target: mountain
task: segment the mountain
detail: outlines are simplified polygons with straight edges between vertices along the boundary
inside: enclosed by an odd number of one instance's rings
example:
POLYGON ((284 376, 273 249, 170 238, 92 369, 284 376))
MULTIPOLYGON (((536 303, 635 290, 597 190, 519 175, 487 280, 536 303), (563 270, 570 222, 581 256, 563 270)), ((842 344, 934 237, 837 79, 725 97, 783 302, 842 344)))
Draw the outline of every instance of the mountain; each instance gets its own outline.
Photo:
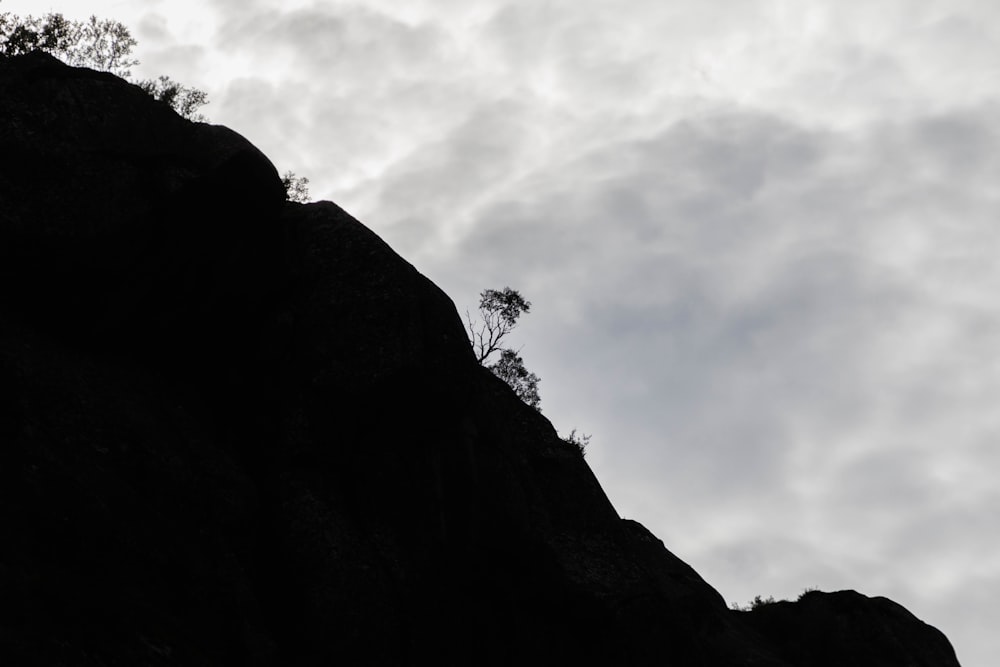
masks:
POLYGON ((761 606, 750 612, 730 610, 717 592, 639 523, 620 519, 577 448, 562 441, 547 420, 476 363, 452 301, 369 230, 333 203, 286 203, 280 178, 269 160, 243 137, 224 127, 189 122, 121 79, 36 53, 0 61, 0 663, 7 665, 681 665, 945 667, 959 664, 946 637, 889 600, 843 591, 761 606))

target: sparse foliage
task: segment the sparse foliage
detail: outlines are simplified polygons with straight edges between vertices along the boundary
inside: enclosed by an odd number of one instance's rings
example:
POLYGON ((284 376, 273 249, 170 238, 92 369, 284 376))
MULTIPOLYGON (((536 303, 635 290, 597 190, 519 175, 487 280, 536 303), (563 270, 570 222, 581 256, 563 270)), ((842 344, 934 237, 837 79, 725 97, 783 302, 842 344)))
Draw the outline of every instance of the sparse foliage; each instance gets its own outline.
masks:
POLYGON ((309 179, 305 177, 299 177, 293 172, 289 170, 284 173, 282 177, 282 183, 285 189, 287 200, 292 202, 305 203, 309 201, 309 188, 308 190, 309 179))
POLYGON ((71 25, 61 14, 49 14, 44 17, 29 16, 22 19, 8 12, 2 12, 0 16, 0 56, 15 56, 39 49, 54 53, 64 54, 70 50, 72 44, 71 25))
POLYGON ((803 590, 803 592, 797 597, 797 601, 799 601, 810 594, 813 593, 819 592, 819 589, 816 587, 808 587, 803 590))
MULTIPOLYGON (((132 67, 140 63, 131 53, 137 43, 126 26, 119 22, 92 16, 86 21, 70 21, 59 13, 50 13, 40 17, 31 16, 19 17, 9 12, 0 13, 0 57, 16 56, 36 50, 42 50, 73 66, 87 67, 112 73, 126 79, 130 79, 132 67)), ((207 102, 207 94, 199 89, 187 87, 163 75, 155 79, 148 79, 137 82, 138 86, 155 98, 168 104, 180 115, 191 120, 204 121, 205 117, 195 112, 207 102)))
POLYGON ((592 436, 589 434, 577 434, 577 429, 575 428, 566 436, 561 439, 568 444, 572 445, 577 448, 581 456, 585 456, 585 449, 588 446, 592 436))
POLYGON ((525 367, 522 359, 513 349, 503 349, 497 362, 486 367, 495 375, 506 382, 524 402, 535 409, 540 410, 540 397, 538 389, 539 379, 537 375, 528 371, 525 367))
POLYGON ((516 290, 506 287, 501 290, 487 289, 480 292, 479 321, 475 322, 466 312, 470 341, 477 361, 506 382, 525 403, 540 410, 539 377, 528 371, 518 351, 503 346, 504 339, 516 326, 521 315, 530 311, 531 304, 516 290), (499 359, 493 363, 487 363, 495 353, 499 353, 499 359))
POLYGON ((132 50, 137 43, 126 26, 119 22, 91 16, 87 21, 69 21, 61 13, 50 13, 40 17, 30 16, 20 17, 4 11, 0 16, 0 56, 14 56, 37 50, 43 50, 74 66, 82 66, 113 73, 124 78, 129 77, 133 66, 140 62, 132 56, 132 50))
POLYGON ((740 611, 745 612, 750 611, 769 605, 776 604, 777 600, 772 596, 765 598, 757 594, 752 601, 744 605, 741 605, 735 602, 731 603, 731 608, 736 611, 740 611))
POLYGON ((76 43, 69 53, 69 64, 86 66, 113 73, 127 79, 131 74, 131 68, 140 62, 130 55, 137 42, 131 35, 127 27, 119 22, 106 19, 100 20, 92 15, 86 22, 67 22, 74 27, 72 33, 77 37, 76 43))
MULTIPOLYGON (((766 606, 775 604, 779 602, 785 602, 789 600, 776 600, 772 595, 765 598, 757 594, 752 600, 744 605, 734 602, 730 605, 733 610, 747 612, 766 606)), ((816 593, 820 590, 815 587, 806 587, 796 600, 800 601, 804 598, 812 593, 816 593)))
POLYGON ((501 342, 515 327, 521 315, 530 311, 531 304, 523 298, 518 291, 506 287, 502 290, 489 289, 481 291, 479 309, 480 322, 476 325, 467 311, 468 327, 472 344, 478 362, 484 365, 487 359, 493 354, 502 350, 501 342))
POLYGON ((136 82, 139 87, 154 98, 167 104, 183 117, 195 121, 202 122, 206 120, 205 116, 196 112, 199 108, 207 103, 207 93, 198 89, 184 86, 164 74, 155 79, 147 79, 136 82))

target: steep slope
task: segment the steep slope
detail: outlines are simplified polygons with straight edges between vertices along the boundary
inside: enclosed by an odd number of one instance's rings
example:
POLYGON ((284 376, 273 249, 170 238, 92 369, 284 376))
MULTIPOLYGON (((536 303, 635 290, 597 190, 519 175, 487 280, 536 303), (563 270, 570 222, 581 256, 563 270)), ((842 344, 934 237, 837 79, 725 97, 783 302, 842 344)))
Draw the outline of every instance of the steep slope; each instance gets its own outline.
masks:
POLYGON ((452 301, 370 231, 332 203, 287 204, 275 168, 249 142, 225 127, 189 123, 115 76, 65 66, 41 53, 0 62, 0 382, 0 660, 5 664, 155 665, 402 664, 821 665, 832 642, 856 665, 958 665, 947 639, 891 603, 854 594, 814 594, 797 604, 745 614, 728 610, 721 596, 639 524, 620 519, 577 450, 559 439, 549 423, 475 362, 452 301))

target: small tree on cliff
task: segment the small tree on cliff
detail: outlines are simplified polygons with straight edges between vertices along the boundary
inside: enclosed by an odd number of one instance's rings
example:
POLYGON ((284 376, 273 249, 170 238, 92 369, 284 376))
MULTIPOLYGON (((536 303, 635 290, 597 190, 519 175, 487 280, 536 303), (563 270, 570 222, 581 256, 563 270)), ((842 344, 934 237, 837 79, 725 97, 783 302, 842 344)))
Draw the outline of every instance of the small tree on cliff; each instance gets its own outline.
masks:
MULTIPOLYGON (((509 385, 523 402, 540 411, 539 377, 527 370, 518 351, 504 346, 506 336, 515 328, 521 315, 530 312, 531 305, 518 291, 506 287, 502 290, 487 289, 480 293, 479 318, 476 322, 466 310, 467 323, 471 345, 478 362, 509 385), (499 358, 493 363, 488 363, 494 354, 499 354, 499 358)), ((576 450, 582 458, 591 438, 589 434, 579 434, 574 428, 569 434, 561 439, 576 450)))
POLYGON ((523 360, 517 351, 503 346, 505 337, 515 328, 521 315, 530 311, 531 304, 517 291, 505 286, 503 290, 486 289, 480 292, 479 321, 475 323, 467 311, 467 318, 470 342, 478 362, 506 382, 525 403, 540 411, 539 377, 525 368, 523 360), (498 352, 499 358, 495 363, 489 363, 490 358, 498 352))

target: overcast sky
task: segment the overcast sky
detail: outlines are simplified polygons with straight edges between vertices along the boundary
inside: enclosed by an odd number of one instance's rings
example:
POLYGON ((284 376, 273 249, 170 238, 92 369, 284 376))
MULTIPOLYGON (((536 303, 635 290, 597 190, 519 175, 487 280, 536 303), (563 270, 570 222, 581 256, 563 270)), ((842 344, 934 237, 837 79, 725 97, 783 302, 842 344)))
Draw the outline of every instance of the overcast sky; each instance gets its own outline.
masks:
POLYGON ((104 16, 125 22, 139 40, 137 76, 164 74, 209 92, 205 115, 246 135, 279 166, 310 178, 313 198, 336 200, 450 294, 460 309, 475 307, 480 289, 510 285, 534 304, 513 340, 541 382, 542 408, 559 430, 593 433, 588 459, 621 515, 641 521, 731 601, 745 602, 757 594, 794 598, 807 587, 889 596, 950 636, 964 667, 988 667, 1000 653, 1000 227, 1000 3, 991 0, 154 0, 144 2, 4 0, 0 11, 104 16))

